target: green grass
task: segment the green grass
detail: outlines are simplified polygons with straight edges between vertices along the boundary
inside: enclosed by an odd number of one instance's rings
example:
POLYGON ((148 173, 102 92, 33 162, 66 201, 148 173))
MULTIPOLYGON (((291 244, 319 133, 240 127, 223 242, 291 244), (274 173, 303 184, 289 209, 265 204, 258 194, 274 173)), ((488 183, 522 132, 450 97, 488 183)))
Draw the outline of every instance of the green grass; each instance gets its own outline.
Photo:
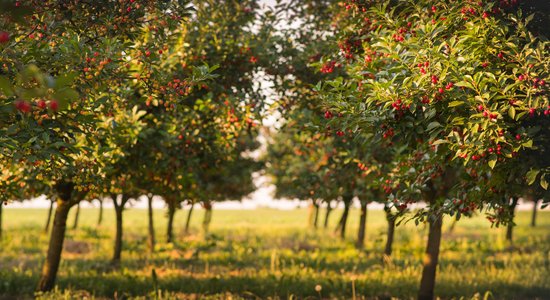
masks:
MULTIPOLYGON (((146 210, 130 209, 125 212, 124 226, 125 230, 123 260, 120 269, 113 269, 109 264, 113 243, 114 211, 106 209, 104 224, 96 228, 97 209, 83 209, 78 230, 68 229, 65 248, 58 278, 58 292, 40 296, 44 299, 118 298, 154 299, 156 285, 162 299, 235 299, 277 298, 312 299, 326 298, 351 299, 354 288, 358 299, 362 297, 370 299, 414 298, 419 281, 426 229, 423 225, 416 227, 411 224, 398 227, 391 264, 382 264, 381 255, 384 246, 386 225, 383 211, 370 211, 368 217, 366 249, 361 251, 354 249, 354 243, 359 212, 353 210, 346 241, 342 241, 332 234, 332 230, 312 230, 306 226, 307 210, 282 211, 265 209, 248 211, 214 211, 210 234, 206 237, 199 231, 202 211, 196 211, 192 222, 193 232, 186 237, 182 231, 186 212, 178 211, 175 224, 176 244, 165 244, 165 211, 155 211, 155 221, 158 243, 155 255, 148 254, 146 243, 146 210), (316 285, 322 286, 321 296, 315 290, 316 285), (158 279, 155 285, 152 274, 153 269, 158 279)), ((530 212, 519 212, 515 232, 515 246, 512 250, 504 240, 504 228, 491 229, 488 222, 481 216, 459 222, 453 234, 444 234, 437 281, 436 294, 443 299, 487 297, 494 299, 550 299, 550 212, 542 211, 539 215, 537 228, 529 228, 530 212)), ((41 232, 47 215, 44 209, 10 209, 4 210, 4 236, 0 246, 0 299, 32 298, 47 246, 48 236, 41 232)), ((334 212, 331 217, 331 228, 335 225, 340 212, 334 212)), ((72 225, 74 210, 70 215, 68 227, 72 225)))

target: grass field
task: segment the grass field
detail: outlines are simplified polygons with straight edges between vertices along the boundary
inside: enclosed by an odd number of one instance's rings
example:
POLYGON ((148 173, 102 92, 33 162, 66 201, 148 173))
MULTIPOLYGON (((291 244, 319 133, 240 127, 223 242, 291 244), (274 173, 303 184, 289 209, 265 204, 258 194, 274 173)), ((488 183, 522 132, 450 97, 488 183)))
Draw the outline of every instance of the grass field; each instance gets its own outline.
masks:
MULTIPOLYGON (((186 212, 177 211, 175 227, 177 243, 165 244, 165 211, 154 211, 158 243, 155 255, 148 254, 146 243, 147 218, 145 210, 130 209, 125 212, 125 241, 121 268, 113 269, 109 264, 113 241, 114 211, 106 210, 104 223, 99 229, 95 226, 98 209, 82 209, 79 229, 68 231, 58 278, 59 290, 52 294, 39 296, 45 299, 106 299, 115 298, 164 299, 267 299, 320 299, 351 299, 355 292, 357 299, 415 298, 421 271, 421 262, 426 232, 424 226, 405 225, 397 228, 392 261, 385 265, 381 259, 385 238, 386 223, 382 211, 370 211, 368 216, 366 249, 358 252, 354 247, 359 211, 353 211, 346 241, 342 241, 332 234, 332 230, 312 230, 306 226, 307 210, 282 211, 265 209, 244 211, 214 211, 210 234, 206 237, 200 232, 201 210, 195 212, 192 233, 186 237, 182 232, 186 212), (320 293, 315 291, 316 284, 322 287, 320 293), (157 280, 151 275, 154 269, 157 280)), ((460 221, 452 234, 444 233, 436 293, 442 299, 488 297, 492 299, 550 299, 550 211, 540 211, 537 228, 529 228, 530 212, 518 212, 514 249, 510 249, 504 239, 504 228, 492 229, 483 217, 460 221)), ((4 237, 0 244, 0 299, 32 298, 47 246, 48 236, 42 233, 47 211, 40 209, 6 209, 4 213, 4 237)), ((331 229, 337 221, 340 212, 334 212, 331 217, 331 229)))

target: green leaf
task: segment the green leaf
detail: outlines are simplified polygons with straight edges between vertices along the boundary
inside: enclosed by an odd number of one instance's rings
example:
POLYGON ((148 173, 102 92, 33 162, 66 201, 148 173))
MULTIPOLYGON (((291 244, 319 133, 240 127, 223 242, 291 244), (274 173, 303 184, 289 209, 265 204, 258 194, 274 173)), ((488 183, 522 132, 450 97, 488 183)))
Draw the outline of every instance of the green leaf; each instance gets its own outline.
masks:
POLYGON ((493 169, 495 167, 497 160, 498 159, 493 159, 489 160, 488 164, 491 169, 493 169))
POLYGON ((441 139, 435 141, 431 144, 433 145, 437 145, 442 144, 449 143, 449 141, 441 139))
POLYGON ((508 115, 513 119, 515 119, 516 111, 514 107, 512 106, 510 106, 508 110, 508 115))
POLYGON ((533 144, 533 140, 527 140, 526 142, 522 143, 523 146, 527 148, 532 148, 533 144))
POLYGON ((541 176, 540 183, 541 187, 546 190, 548 189, 548 183, 546 179, 546 175, 542 175, 544 176, 541 176))
POLYGON ((526 176, 528 185, 532 185, 535 181, 537 177, 538 173, 539 175, 540 170, 532 169, 526 174, 526 176))
POLYGON ((459 106, 465 103, 462 101, 453 101, 449 103, 448 107, 454 107, 459 106))
POLYGON ((429 123, 427 127, 427 131, 430 131, 438 127, 441 127, 441 124, 438 122, 434 121, 434 122, 429 123))

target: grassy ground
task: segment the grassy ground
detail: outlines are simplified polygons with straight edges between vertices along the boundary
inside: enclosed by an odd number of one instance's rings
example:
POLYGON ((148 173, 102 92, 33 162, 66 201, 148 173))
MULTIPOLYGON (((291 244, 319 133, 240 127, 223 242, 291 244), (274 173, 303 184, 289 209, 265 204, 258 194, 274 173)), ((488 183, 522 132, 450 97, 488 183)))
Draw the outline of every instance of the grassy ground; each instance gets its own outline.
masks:
MULTIPOLYGON (((83 209, 78 230, 68 229, 65 248, 58 278, 59 289, 55 294, 41 295, 43 299, 128 298, 152 299, 156 289, 163 299, 253 299, 257 298, 310 299, 328 298, 351 299, 355 291, 357 298, 382 299, 393 297, 408 299, 415 297, 421 271, 421 261, 426 233, 424 226, 407 225, 398 227, 392 260, 390 264, 382 264, 381 255, 384 245, 386 224, 382 211, 370 211, 368 216, 366 250, 358 251, 353 247, 359 212, 353 210, 346 241, 342 241, 332 234, 332 230, 313 230, 306 227, 307 210, 282 211, 265 209, 253 211, 214 211, 211 235, 205 236, 199 230, 203 212, 198 210, 194 216, 192 234, 185 236, 182 231, 186 212, 178 211, 175 226, 176 244, 163 244, 166 220, 164 211, 154 211, 158 243, 155 255, 148 255, 146 244, 146 210, 129 209, 125 213, 125 240, 122 267, 114 270, 109 265, 113 241, 114 211, 106 209, 104 224, 100 227, 95 226, 98 209, 83 209), (319 294, 315 290, 316 284, 323 287, 319 294), (154 269, 157 281, 152 274, 154 269)), ((536 229, 529 227, 530 212, 522 212, 518 214, 514 249, 510 249, 504 240, 504 229, 490 229, 489 224, 482 216, 459 222, 453 234, 446 233, 443 240, 436 293, 440 298, 543 299, 550 299, 550 211, 541 211, 536 229)), ((4 236, 0 244, 0 299, 32 298, 49 238, 42 232, 47 210, 35 209, 8 209, 4 210, 4 236)), ((340 212, 333 212, 330 227, 335 225, 340 212)), ((72 223, 74 211, 70 215, 69 229, 72 223)))

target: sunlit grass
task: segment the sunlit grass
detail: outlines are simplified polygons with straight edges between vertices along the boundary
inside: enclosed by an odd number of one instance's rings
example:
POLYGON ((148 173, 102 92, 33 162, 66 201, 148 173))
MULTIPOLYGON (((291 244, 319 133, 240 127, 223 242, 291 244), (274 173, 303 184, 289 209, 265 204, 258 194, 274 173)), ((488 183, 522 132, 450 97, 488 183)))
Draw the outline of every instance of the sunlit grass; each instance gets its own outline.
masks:
MULTIPOLYGON (((125 240, 122 265, 120 269, 112 269, 109 264, 113 244, 114 212, 106 209, 102 227, 96 227, 98 209, 82 209, 78 230, 71 229, 73 215, 69 217, 66 245, 58 278, 59 292, 49 295, 50 299, 91 297, 108 298, 127 296, 153 297, 156 285, 163 299, 202 298, 207 294, 215 298, 259 298, 319 297, 314 286, 321 285, 323 298, 349 299, 353 293, 352 280, 357 295, 369 298, 414 298, 421 273, 421 262, 426 231, 423 225, 416 227, 412 224, 397 227, 393 258, 389 264, 384 264, 381 257, 385 241, 386 222, 382 211, 368 211, 366 250, 358 251, 353 247, 359 212, 353 211, 346 241, 341 241, 331 232, 340 214, 336 211, 331 215, 331 226, 328 230, 307 228, 307 210, 282 211, 265 209, 253 211, 214 211, 210 234, 206 237, 200 232, 202 212, 197 209, 192 222, 193 231, 188 237, 183 234, 186 211, 178 211, 175 224, 176 244, 164 244, 166 220, 164 211, 155 211, 155 224, 158 243, 155 255, 148 254, 146 245, 147 219, 145 210, 130 209, 125 212, 125 240), (156 283, 152 275, 153 269, 158 279, 156 283)), ((444 233, 436 294, 443 298, 470 298, 477 294, 482 297, 488 292, 496 299, 548 299, 550 290, 550 212, 543 211, 539 215, 537 228, 529 227, 530 212, 518 213, 514 248, 504 241, 504 228, 491 228, 488 222, 481 216, 459 222, 453 233, 444 233)), ((35 209, 6 209, 4 219, 5 232, 0 255, 0 295, 32 297, 49 237, 42 232, 47 210, 35 209)))

